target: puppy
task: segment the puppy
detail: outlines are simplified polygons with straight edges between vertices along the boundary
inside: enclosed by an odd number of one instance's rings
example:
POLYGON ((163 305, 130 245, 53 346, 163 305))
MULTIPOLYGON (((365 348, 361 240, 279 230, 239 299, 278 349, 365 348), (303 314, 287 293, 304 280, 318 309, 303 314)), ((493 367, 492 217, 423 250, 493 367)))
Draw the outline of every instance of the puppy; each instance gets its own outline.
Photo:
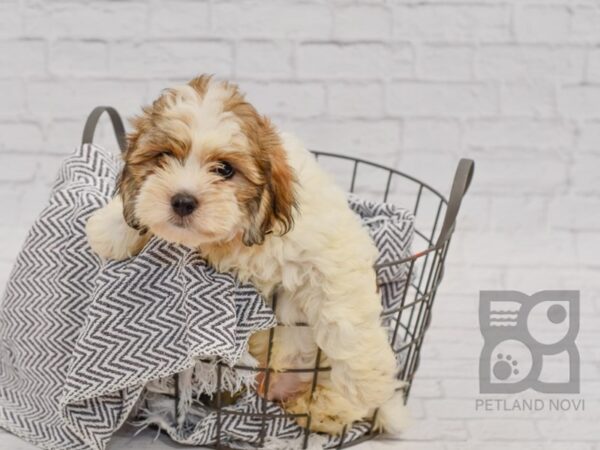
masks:
MULTIPOLYGON (((308 325, 277 327, 271 356, 267 358, 268 332, 253 336, 249 349, 262 365, 268 363, 275 372, 270 375, 268 392, 263 392, 268 380, 261 379, 262 394, 281 402, 289 413, 310 415, 310 429, 336 434, 354 421, 371 417, 379 407, 377 426, 396 431, 403 411, 402 395, 395 395, 398 386, 395 359, 380 319, 381 306, 373 266, 378 252, 367 232, 347 205, 346 196, 318 166, 313 156, 293 137, 278 133, 268 119, 258 114, 235 85, 202 76, 182 86, 166 90, 133 121, 122 173, 118 182, 118 195, 105 207, 97 211, 86 224, 90 247, 103 258, 124 259, 139 252, 151 235, 198 250, 217 270, 234 272, 242 280, 252 282, 267 299, 277 297, 276 313, 281 324, 304 323, 308 325), (314 368, 319 348, 322 353, 319 364, 331 369, 319 372, 313 393, 313 373, 285 372, 289 369, 314 368)), ((299 418, 302 426, 309 421, 299 418)))

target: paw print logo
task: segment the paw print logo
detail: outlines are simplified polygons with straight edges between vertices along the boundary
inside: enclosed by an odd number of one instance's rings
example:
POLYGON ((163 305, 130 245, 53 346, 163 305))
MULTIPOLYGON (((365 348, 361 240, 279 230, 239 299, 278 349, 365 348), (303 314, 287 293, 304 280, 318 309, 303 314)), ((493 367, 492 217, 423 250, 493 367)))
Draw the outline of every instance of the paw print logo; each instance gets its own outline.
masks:
POLYGON ((497 387, 498 385, 509 384, 513 385, 521 381, 531 372, 533 365, 533 356, 528 346, 521 341, 516 339, 503 339, 496 343, 486 361, 489 369, 489 383, 497 387))
POLYGON ((539 392, 552 393, 579 393, 579 355, 575 342, 579 327, 579 291, 541 291, 531 296, 515 291, 482 291, 480 297, 479 321, 484 343, 480 359, 480 393, 517 393, 530 388, 539 392), (551 377, 562 369, 558 382, 551 377), (551 370, 543 368, 547 362, 551 370), (557 370, 557 364, 563 365, 557 370))
POLYGON ((493 367, 493 372, 496 378, 501 380, 505 380, 514 375, 518 375, 519 371, 517 367, 519 362, 511 357, 513 356, 509 354, 505 356, 501 353, 497 353, 497 360, 493 367))

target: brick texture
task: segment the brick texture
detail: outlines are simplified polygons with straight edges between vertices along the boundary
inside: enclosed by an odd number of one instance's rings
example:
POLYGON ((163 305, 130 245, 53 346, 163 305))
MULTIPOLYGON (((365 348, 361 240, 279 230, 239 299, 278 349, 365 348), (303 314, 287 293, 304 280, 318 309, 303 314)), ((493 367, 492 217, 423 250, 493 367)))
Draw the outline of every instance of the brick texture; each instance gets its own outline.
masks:
MULTIPOLYGON (((253 103, 283 129, 296 132, 312 148, 355 155, 395 167, 447 194, 457 160, 463 155, 477 160, 476 177, 463 207, 410 401, 416 420, 401 440, 383 440, 360 448, 425 449, 429 450, 554 449, 599 450, 600 354, 597 349, 600 318, 600 110, 600 5, 593 0, 290 0, 178 0, 163 2, 156 0, 4 0, 0 2, 0 207, 0 285, 4 284, 26 230, 42 207, 60 161, 77 145, 86 115, 97 104, 111 104, 130 116, 165 87, 204 72, 238 81, 253 103), (478 291, 482 289, 519 289, 531 292, 546 289, 581 289, 584 314, 580 334, 585 412, 544 414, 539 412, 488 413, 474 410, 478 389, 477 361, 482 341, 477 318, 478 291)), ((162 448, 149 433, 132 442, 129 437, 118 438, 113 448, 162 448)), ((31 447, 0 431, 0 450, 31 447)), ((362 173, 362 184, 386 183, 378 173, 362 173)), ((103 143, 115 145, 109 129, 103 125, 96 136, 103 143)))

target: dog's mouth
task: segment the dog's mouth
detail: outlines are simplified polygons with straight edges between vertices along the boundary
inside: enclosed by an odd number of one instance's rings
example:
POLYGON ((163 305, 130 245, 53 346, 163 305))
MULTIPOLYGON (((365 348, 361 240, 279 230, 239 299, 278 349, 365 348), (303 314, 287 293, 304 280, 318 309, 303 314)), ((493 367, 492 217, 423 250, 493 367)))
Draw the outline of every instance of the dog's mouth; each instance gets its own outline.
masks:
POLYGON ((171 217, 168 222, 178 228, 188 228, 190 225, 191 221, 189 218, 185 217, 171 217))
POLYGON ((177 229, 181 233, 181 236, 186 236, 189 238, 193 236, 195 240, 196 239, 201 238, 211 240, 218 238, 218 236, 216 233, 198 228, 198 225, 193 223, 193 219, 190 217, 179 217, 175 216, 170 218, 167 223, 169 227, 177 229))
POLYGON ((193 215, 181 217, 173 213, 163 221, 159 221, 148 224, 148 229, 151 233, 164 240, 172 243, 184 245, 188 247, 196 247, 204 243, 211 243, 223 240, 223 235, 211 229, 208 229, 204 224, 200 222, 198 217, 193 215))

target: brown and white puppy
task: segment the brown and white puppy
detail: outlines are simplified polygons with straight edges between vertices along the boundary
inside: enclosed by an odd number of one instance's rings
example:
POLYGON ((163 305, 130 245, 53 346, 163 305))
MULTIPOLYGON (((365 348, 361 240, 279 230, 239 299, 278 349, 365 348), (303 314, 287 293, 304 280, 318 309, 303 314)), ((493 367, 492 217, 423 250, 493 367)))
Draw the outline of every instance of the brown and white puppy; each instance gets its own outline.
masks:
MULTIPOLYGON (((276 330, 270 366, 276 371, 271 378, 268 397, 281 402, 288 412, 299 414, 311 413, 312 430, 338 433, 353 421, 369 417, 379 407, 378 425, 392 431, 402 426, 403 406, 401 395, 396 395, 395 359, 379 319, 381 308, 373 267, 378 252, 358 218, 348 207, 345 195, 320 168, 310 153, 293 137, 278 133, 268 119, 260 115, 233 84, 201 76, 187 85, 165 90, 159 98, 132 121, 133 131, 129 134, 124 168, 118 184, 119 195, 92 216, 87 225, 88 238, 94 251, 104 258, 124 259, 139 252, 151 235, 196 249, 218 270, 235 272, 240 279, 252 282, 267 299, 276 293, 278 301, 276 313, 282 324, 308 323, 308 327, 285 326, 276 330), (290 373, 284 369, 314 368, 318 347, 322 350, 321 366, 332 366, 330 371, 320 372, 315 393, 311 395, 312 374, 290 373)), ((252 338, 250 351, 263 365, 266 360, 267 336, 262 332, 252 338)))

